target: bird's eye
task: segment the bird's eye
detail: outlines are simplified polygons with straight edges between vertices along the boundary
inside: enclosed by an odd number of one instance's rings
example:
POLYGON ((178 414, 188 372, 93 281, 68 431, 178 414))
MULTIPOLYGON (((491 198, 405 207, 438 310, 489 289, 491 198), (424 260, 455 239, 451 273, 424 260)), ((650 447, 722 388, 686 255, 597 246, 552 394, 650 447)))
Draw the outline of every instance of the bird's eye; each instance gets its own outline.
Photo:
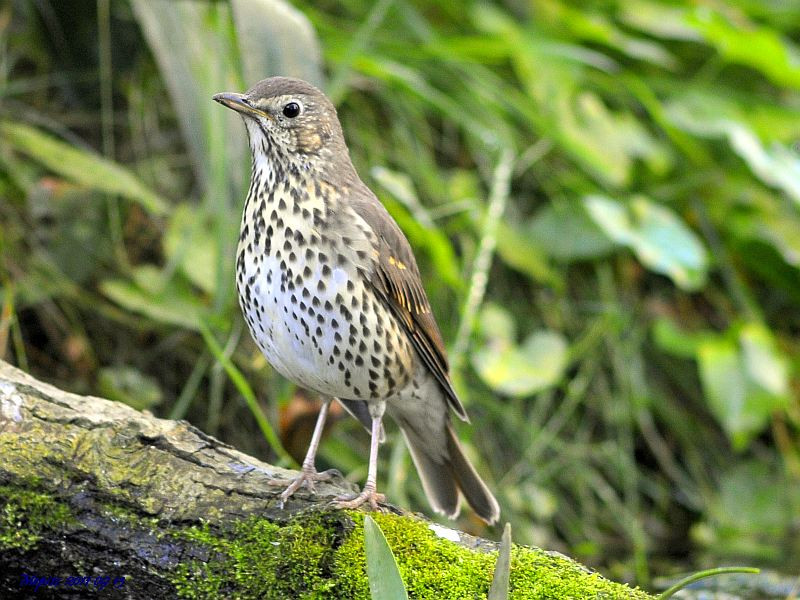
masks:
POLYGON ((283 115, 289 118, 293 118, 297 117, 300 113, 301 109, 300 105, 296 102, 289 102, 284 106, 282 111, 283 115))

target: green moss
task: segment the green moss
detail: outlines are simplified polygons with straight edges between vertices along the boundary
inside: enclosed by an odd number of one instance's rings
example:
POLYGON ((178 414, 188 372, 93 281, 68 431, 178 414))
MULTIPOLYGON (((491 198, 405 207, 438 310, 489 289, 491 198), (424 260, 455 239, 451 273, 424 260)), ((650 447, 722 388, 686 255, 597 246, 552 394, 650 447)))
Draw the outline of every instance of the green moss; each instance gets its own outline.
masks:
POLYGON ((236 524, 232 532, 224 535, 212 533, 207 525, 189 528, 181 534, 183 538, 199 545, 209 553, 208 560, 193 560, 181 566, 172 578, 181 597, 192 598, 216 598, 226 596, 238 598, 338 598, 333 590, 336 582, 330 575, 330 565, 336 543, 336 528, 325 514, 310 514, 281 526, 260 518, 250 518, 236 524))
MULTIPOLYGON (((363 515, 353 511, 342 521, 342 513, 306 513, 281 526, 255 517, 238 523, 231 533, 217 534, 206 526, 190 528, 180 535, 196 544, 208 556, 185 563, 172 577, 180 595, 189 598, 314 598, 369 599, 363 544, 363 515)), ((413 518, 379 513, 374 515, 396 557, 411 598, 421 599, 476 598, 487 596, 497 554, 472 551, 436 536, 426 522, 413 518)), ((534 549, 517 547, 512 554, 511 599, 565 598, 645 599, 650 597, 646 593, 607 581, 596 574, 588 573, 575 562, 534 549)))
MULTIPOLYGON (((443 539, 436 535, 425 521, 391 514, 375 514, 373 517, 381 528, 397 560, 400 571, 411 598, 421 599, 466 598, 481 598, 487 596, 498 554, 476 552, 443 539)), ((593 598, 615 599, 650 598, 648 594, 609 581, 594 573, 587 573, 579 564, 534 548, 515 547, 512 556, 510 599, 515 600, 593 598)), ((363 548, 363 516, 353 514, 359 525, 336 552, 335 571, 339 579, 343 598, 369 599, 369 590, 365 575, 365 560, 363 548)))
MULTIPOLYGON (((400 572, 411 598, 484 598, 488 592, 495 558, 488 554, 471 551, 436 536, 425 523, 416 519, 389 514, 375 513, 373 517, 383 532, 397 560, 400 572)), ((359 525, 337 551, 336 571, 341 583, 343 598, 370 599, 368 583, 365 576, 366 564, 363 533, 363 516, 355 513, 353 517, 359 525)))
POLYGON ((25 551, 34 548, 47 530, 62 528, 73 521, 70 509, 64 504, 60 503, 47 494, 8 486, 0 486, 0 550, 16 549, 25 551))

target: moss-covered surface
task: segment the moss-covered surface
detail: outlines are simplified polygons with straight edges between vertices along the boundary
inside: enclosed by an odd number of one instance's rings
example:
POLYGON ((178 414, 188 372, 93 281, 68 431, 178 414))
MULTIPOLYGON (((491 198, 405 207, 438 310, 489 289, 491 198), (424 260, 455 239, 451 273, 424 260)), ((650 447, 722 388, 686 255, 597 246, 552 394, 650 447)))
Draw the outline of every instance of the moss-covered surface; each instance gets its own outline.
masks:
MULTIPOLYGON (((363 514, 353 511, 312 511, 299 514, 283 524, 255 516, 229 525, 221 532, 207 524, 183 526, 173 523, 166 527, 155 518, 139 516, 120 505, 101 503, 94 508, 98 517, 124 523, 125 529, 138 530, 184 550, 179 563, 165 569, 151 563, 150 574, 172 583, 180 597, 193 599, 242 598, 369 599, 363 532, 363 514)), ((397 559, 410 598, 443 600, 487 597, 497 555, 469 549, 437 536, 426 521, 414 517, 379 513, 374 515, 397 559)), ((607 580, 564 557, 533 548, 515 547, 512 554, 510 597, 515 600, 596 598, 609 599, 648 599, 650 595, 607 580)), ((0 551, 14 549, 24 552, 33 550, 46 535, 82 527, 68 504, 40 490, 0 485, 0 551)))
POLYGON ((337 539, 335 519, 328 520, 324 514, 315 514, 303 519, 298 518, 283 526, 256 517, 236 523, 232 532, 225 535, 213 534, 207 526, 190 527, 179 536, 209 549, 208 557, 201 560, 193 560, 181 565, 172 578, 180 596, 186 598, 215 598, 226 597, 249 598, 291 598, 304 597, 333 598, 338 597, 333 589, 337 583, 331 572, 337 539))
MULTIPOLYGON (((36 387, 27 377, 0 361, 0 381, 23 401, 19 411, 6 420, 0 436, 0 580, 0 596, 18 592, 19 573, 120 573, 132 598, 175 597, 175 589, 185 598, 368 598, 361 513, 336 511, 293 512, 314 502, 308 499, 278 510, 274 487, 269 488, 277 470, 207 438, 187 425, 157 419, 97 398, 64 395, 53 399, 54 390, 36 387)), ((376 514, 375 518, 393 550, 412 598, 485 598, 497 555, 471 550, 436 536, 427 521, 407 516, 376 514)), ((565 558, 529 548, 514 549, 511 577, 512 598, 648 598, 647 594, 605 580, 565 558)), ((347 491, 333 483, 320 485, 330 496, 347 491)))
POLYGON ((49 494, 8 486, 0 486, 0 551, 14 549, 25 551, 33 548, 48 530, 61 530, 73 521, 72 513, 66 505, 55 500, 49 494))
MULTIPOLYGON (((232 532, 225 535, 214 534, 208 527, 190 527, 181 536, 210 550, 208 557, 183 564, 171 578, 184 598, 284 598, 369 599, 369 587, 366 578, 363 539, 363 516, 358 513, 326 513, 306 513, 281 526, 255 517, 236 524, 232 532)), ((375 514, 374 518, 383 531, 398 561, 401 573, 411 598, 440 600, 487 597, 497 554, 473 551, 436 536, 424 520, 390 514, 375 514)), ((646 593, 607 581, 597 574, 587 572, 576 563, 535 549, 516 547, 512 556, 511 599, 650 598, 646 593)))

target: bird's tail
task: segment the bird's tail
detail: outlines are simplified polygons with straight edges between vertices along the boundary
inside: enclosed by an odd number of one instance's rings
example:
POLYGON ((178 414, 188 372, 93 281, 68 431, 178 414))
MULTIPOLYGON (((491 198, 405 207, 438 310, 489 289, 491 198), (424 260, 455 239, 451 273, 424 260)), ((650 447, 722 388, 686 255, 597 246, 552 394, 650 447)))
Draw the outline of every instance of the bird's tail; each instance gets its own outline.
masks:
POLYGON ((428 499, 434 510, 454 519, 459 514, 459 491, 479 517, 489 524, 493 524, 498 520, 500 511, 497 501, 466 456, 448 419, 445 423, 444 440, 423 439, 407 423, 399 422, 428 499), (430 452, 437 446, 439 451, 430 452))

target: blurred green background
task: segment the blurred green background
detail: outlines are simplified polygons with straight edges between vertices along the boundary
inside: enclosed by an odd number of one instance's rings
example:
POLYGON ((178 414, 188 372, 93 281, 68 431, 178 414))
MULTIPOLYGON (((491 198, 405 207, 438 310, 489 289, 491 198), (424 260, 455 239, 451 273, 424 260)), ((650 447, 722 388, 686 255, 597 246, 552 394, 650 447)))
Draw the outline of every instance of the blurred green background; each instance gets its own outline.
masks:
MULTIPOLYGON (((800 561, 800 3, 777 0, 614 1, 522 0, 434 3, 412 0, 294 2, 294 10, 272 0, 233 0, 229 2, 15 0, 0 9, 0 357, 66 389, 109 397, 172 419, 185 418, 249 454, 286 465, 303 454, 316 404, 272 372, 247 334, 234 296, 233 255, 250 164, 242 124, 210 98, 217 91, 242 91, 266 75, 300 75, 324 87, 336 103, 357 169, 401 225, 415 248, 429 295, 451 353, 454 379, 473 420, 459 431, 513 526, 516 541, 563 551, 613 577, 648 586, 654 576, 683 569, 740 562, 797 572, 800 561)), ((392 427, 380 457, 379 486, 400 506, 430 513, 401 437, 392 427)), ((366 475, 368 437, 352 419, 342 419, 323 442, 318 467, 336 467, 360 483, 366 475)), ((457 526, 496 538, 465 510, 457 526)))

